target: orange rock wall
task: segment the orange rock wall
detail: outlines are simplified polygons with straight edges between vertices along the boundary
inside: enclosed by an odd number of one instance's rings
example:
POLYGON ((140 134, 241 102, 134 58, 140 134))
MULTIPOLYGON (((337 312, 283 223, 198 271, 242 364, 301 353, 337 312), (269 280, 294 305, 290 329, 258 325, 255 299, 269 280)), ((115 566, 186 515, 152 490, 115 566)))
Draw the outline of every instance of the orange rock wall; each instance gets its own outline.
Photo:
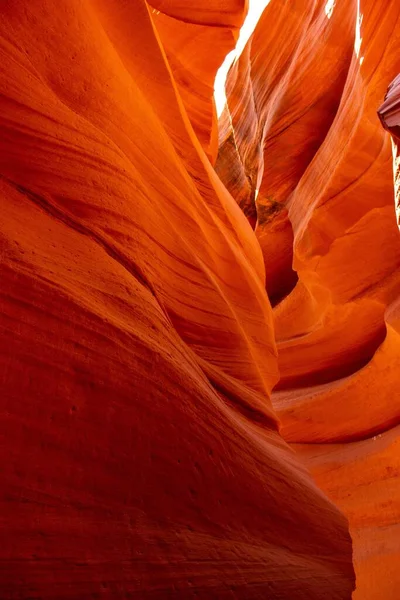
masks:
POLYGON ((245 2, 172 2, 105 0, 13 0, 0 6, 0 167, 1 181, 0 395, 3 435, 0 556, 3 567, 0 584, 2 598, 96 598, 271 599, 290 600, 349 599, 355 585, 347 520, 317 487, 297 457, 280 436, 269 394, 279 378, 272 309, 266 296, 263 254, 251 227, 211 165, 215 117, 209 91, 216 60, 212 43, 206 54, 181 53, 179 46, 189 30, 220 41, 219 57, 229 48, 247 8, 245 2), (194 80, 179 79, 179 60, 194 80), (204 121, 197 113, 208 100, 204 121), (196 104, 189 101, 204 86, 196 104))
MULTIPOLYGON (((400 382, 399 293, 400 239, 395 219, 390 135, 384 131, 376 113, 390 82, 399 72, 400 6, 396 0, 382 3, 365 0, 354 2, 345 0, 329 3, 306 0, 291 2, 270 1, 244 53, 231 70, 228 81, 228 109, 221 119, 220 154, 216 167, 222 179, 243 205, 241 179, 252 183, 247 196, 247 209, 253 193, 253 203, 258 217, 256 231, 266 263, 266 286, 274 307, 274 324, 278 350, 280 379, 271 398, 281 420, 281 433, 305 458, 318 483, 348 516, 353 540, 357 585, 354 600, 394 600, 398 598, 400 545, 398 435, 400 406, 396 399, 400 382), (228 170, 226 156, 230 156, 235 168, 228 170), (232 154, 232 138, 237 152, 232 154)), ((379 114, 398 142, 398 78, 379 114)))

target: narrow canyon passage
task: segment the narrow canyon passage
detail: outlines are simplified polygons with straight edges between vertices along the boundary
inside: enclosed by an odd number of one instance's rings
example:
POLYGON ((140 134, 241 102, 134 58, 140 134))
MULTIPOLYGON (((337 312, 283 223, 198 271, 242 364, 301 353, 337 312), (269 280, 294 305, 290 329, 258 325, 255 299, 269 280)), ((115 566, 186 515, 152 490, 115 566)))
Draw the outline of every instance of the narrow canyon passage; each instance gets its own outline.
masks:
POLYGON ((399 311, 400 278, 399 274, 400 240, 394 212, 391 140, 382 125, 393 135, 395 157, 400 123, 398 77, 395 81, 378 115, 387 87, 400 70, 398 54, 400 8, 396 2, 333 2, 327 4, 306 1, 297 3, 271 2, 266 8, 251 39, 232 68, 227 79, 227 105, 220 121, 222 140, 217 168, 219 175, 248 215, 250 198, 258 219, 255 231, 264 255, 267 290, 272 302, 280 378, 271 397, 281 422, 280 433, 304 459, 319 485, 349 518, 357 580, 354 599, 397 600, 399 583, 400 545, 399 431, 400 409, 397 390, 400 382, 399 311), (249 181, 257 181, 258 194, 254 203, 255 184, 249 188, 249 181))
POLYGON ((2 216, 0 224, 0 404, 2 431, 0 598, 18 600, 170 599, 317 600, 397 600, 400 581, 400 470, 398 385, 400 376, 400 238, 396 221, 394 193, 398 195, 398 176, 400 6, 397 1, 241 0, 7 0, 0 4, 0 183, 2 216), (216 74, 227 55, 232 57, 222 101, 214 96, 216 74))

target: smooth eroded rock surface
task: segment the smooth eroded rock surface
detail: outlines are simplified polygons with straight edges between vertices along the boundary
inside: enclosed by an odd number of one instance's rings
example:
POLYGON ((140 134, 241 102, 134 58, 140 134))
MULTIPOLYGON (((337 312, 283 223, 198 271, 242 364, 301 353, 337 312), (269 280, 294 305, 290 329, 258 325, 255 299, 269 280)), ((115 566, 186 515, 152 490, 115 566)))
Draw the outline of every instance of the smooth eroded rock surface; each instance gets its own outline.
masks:
POLYGON ((227 84, 228 103, 221 120, 220 151, 216 165, 217 171, 255 227, 266 265, 266 288, 274 308, 274 322, 280 377, 271 398, 281 420, 281 435, 302 453, 318 484, 348 516, 354 544, 354 560, 357 576, 356 600, 395 600, 399 594, 400 574, 398 569, 400 549, 398 502, 400 495, 397 442, 400 408, 397 398, 400 381, 399 295, 400 291, 400 240, 394 208, 391 139, 381 124, 392 133, 395 159, 395 193, 398 205, 399 78, 400 6, 396 0, 380 3, 369 0, 329 2, 272 0, 267 6, 247 47, 230 71, 227 84), (394 78, 383 103, 387 87, 394 78))
POLYGON ((0 596, 6 599, 173 598, 349 600, 354 584, 351 543, 346 518, 318 488, 294 452, 281 437, 269 394, 278 380, 277 350, 272 311, 265 290, 265 271, 262 251, 249 223, 210 163, 215 118, 209 93, 218 55, 226 53, 247 9, 245 2, 145 2, 141 0, 12 0, 0 6, 0 127, 1 220, 0 365, 2 433, 1 548, 0 596), (212 40, 196 57, 188 31, 198 31, 199 40, 212 40), (182 53, 179 44, 186 41, 190 51, 182 53), (210 99, 204 121, 198 117, 210 99), (198 104, 189 100, 199 92, 198 104))

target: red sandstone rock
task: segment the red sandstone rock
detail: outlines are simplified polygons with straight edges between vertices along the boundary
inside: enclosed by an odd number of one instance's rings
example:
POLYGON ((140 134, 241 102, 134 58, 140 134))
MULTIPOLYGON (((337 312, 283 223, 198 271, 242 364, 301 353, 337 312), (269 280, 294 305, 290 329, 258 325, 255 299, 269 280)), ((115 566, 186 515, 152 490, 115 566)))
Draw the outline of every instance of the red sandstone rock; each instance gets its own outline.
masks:
MULTIPOLYGON (((308 444, 301 449, 319 484, 348 516, 353 537, 357 578, 356 600, 397 599, 400 579, 397 566, 400 551, 399 516, 395 511, 387 528, 387 504, 374 502, 380 483, 391 472, 390 482, 382 486, 395 505, 400 497, 396 444, 381 458, 374 437, 381 435, 395 440, 400 413, 396 396, 400 381, 400 348, 398 314, 400 287, 400 242, 393 207, 393 184, 390 136, 384 132, 376 113, 390 82, 400 71, 399 51, 400 4, 395 0, 382 3, 360 0, 358 15, 355 2, 324 3, 307 0, 290 3, 271 0, 246 48, 230 73, 227 85, 229 111, 221 119, 221 146, 217 166, 219 175, 249 215, 255 208, 259 214, 256 233, 263 251, 267 275, 267 291, 274 305, 274 327, 278 347, 280 379, 271 398, 281 420, 281 433, 287 441, 308 444), (369 505, 369 524, 358 518, 358 497, 369 505), (326 443, 342 444, 332 469, 326 454, 337 447, 326 443), (355 447, 359 456, 348 473, 347 464, 353 459, 355 447), (323 471, 326 460, 326 477, 313 469, 317 463, 323 471), (342 497, 352 498, 352 511, 342 497), (226 155, 235 165, 230 170, 226 155), (254 190, 260 191, 254 204, 254 190)), ((397 150, 399 82, 396 78, 379 112, 381 120, 391 133, 397 150)))
MULTIPOLYGON (((278 378, 273 316, 265 291, 265 273, 261 250, 251 227, 213 169, 195 132, 212 137, 212 118, 205 126, 186 110, 193 88, 183 99, 182 82, 177 82, 176 61, 184 26, 238 28, 245 12, 244 2, 206 3, 151 2, 168 17, 157 15, 143 1, 15 0, 1 5, 0 156, 2 211, 1 234, 1 407, 4 430, 2 495, 1 593, 4 598, 166 598, 349 599, 354 582, 347 520, 317 487, 280 435, 269 395, 278 378), (171 17, 180 22, 168 34, 171 17)), ((215 60, 201 56, 201 76, 209 87, 215 60)))
POLYGON ((400 428, 398 426, 365 440, 346 444, 294 445, 295 450, 302 455, 307 465, 312 471, 318 484, 322 487, 349 518, 354 550, 354 560, 357 576, 357 585, 353 596, 353 600, 376 599, 398 600, 398 566, 400 558, 400 496, 398 492, 398 481, 400 473, 400 428))
POLYGON ((226 56, 234 47, 239 33, 239 28, 244 18, 247 7, 245 0, 234 2, 225 2, 225 7, 216 2, 190 3, 190 11, 187 3, 179 4, 172 0, 152 3, 160 10, 152 9, 152 18, 159 34, 177 87, 194 130, 212 162, 215 162, 218 150, 218 124, 215 110, 214 91, 214 82, 217 71, 226 56))

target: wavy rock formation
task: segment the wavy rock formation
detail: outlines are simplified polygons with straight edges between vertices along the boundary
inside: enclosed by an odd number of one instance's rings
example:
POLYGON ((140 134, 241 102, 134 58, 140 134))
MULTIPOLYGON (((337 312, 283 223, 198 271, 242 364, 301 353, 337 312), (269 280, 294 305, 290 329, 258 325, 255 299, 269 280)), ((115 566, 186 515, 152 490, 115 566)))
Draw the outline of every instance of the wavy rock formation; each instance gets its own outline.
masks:
MULTIPOLYGON (((400 293, 400 241, 394 213, 390 137, 383 129, 376 114, 389 82, 400 70, 399 54, 400 6, 396 0, 380 3, 369 0, 328 2, 271 0, 245 50, 231 70, 227 85, 228 105, 221 119, 220 152, 216 167, 221 178, 248 215, 257 217, 256 232, 263 252, 267 275, 266 286, 274 308, 274 324, 278 350, 280 379, 271 398, 282 422, 281 433, 304 457, 318 484, 348 516, 354 545, 357 585, 354 600, 394 600, 398 598, 400 547, 400 501, 398 433, 400 407, 396 397, 400 381, 399 297, 400 293)), ((399 82, 396 78, 379 113, 382 121, 397 141, 399 118, 399 82)))
POLYGON ((152 7, 152 17, 155 25, 181 98, 194 131, 211 161, 215 162, 218 151, 218 123, 215 112, 214 89, 214 82, 217 71, 226 56, 234 47, 248 7, 247 0, 239 0, 219 2, 200 1, 183 3, 175 0, 154 0, 149 3, 152 7))
MULTIPOLYGON (((349 599, 355 585, 347 520, 317 487, 295 454, 279 435, 276 415, 268 397, 279 376, 272 312, 265 290, 264 261, 256 235, 209 161, 215 145, 215 117, 210 89, 219 58, 231 47, 247 8, 244 1, 151 2, 151 7, 142 0, 13 0, 0 6, 0 124, 1 224, 0 353, 1 412, 4 429, 2 494, 1 594, 2 598, 95 598, 274 599, 289 600, 349 599)), ((383 314, 378 309, 393 289, 388 286, 366 298, 363 315, 375 308, 374 327, 359 344, 363 348, 384 331, 383 314)), ((304 365, 284 372, 283 382, 304 381, 304 365)), ((309 330, 313 325, 311 278, 303 278, 303 295, 309 298, 309 330)), ((333 359, 325 357, 319 370, 324 380, 333 378, 333 359)), ((398 258, 393 250, 381 269, 388 270, 398 258)), ((387 217, 385 202, 371 222, 387 217)), ((346 311, 338 304, 340 327, 344 328, 346 311)), ((320 268, 330 281, 334 279, 328 263, 320 268)), ((311 274, 314 262, 308 262, 303 271, 311 274)), ((327 315, 334 303, 325 301, 327 315)))

